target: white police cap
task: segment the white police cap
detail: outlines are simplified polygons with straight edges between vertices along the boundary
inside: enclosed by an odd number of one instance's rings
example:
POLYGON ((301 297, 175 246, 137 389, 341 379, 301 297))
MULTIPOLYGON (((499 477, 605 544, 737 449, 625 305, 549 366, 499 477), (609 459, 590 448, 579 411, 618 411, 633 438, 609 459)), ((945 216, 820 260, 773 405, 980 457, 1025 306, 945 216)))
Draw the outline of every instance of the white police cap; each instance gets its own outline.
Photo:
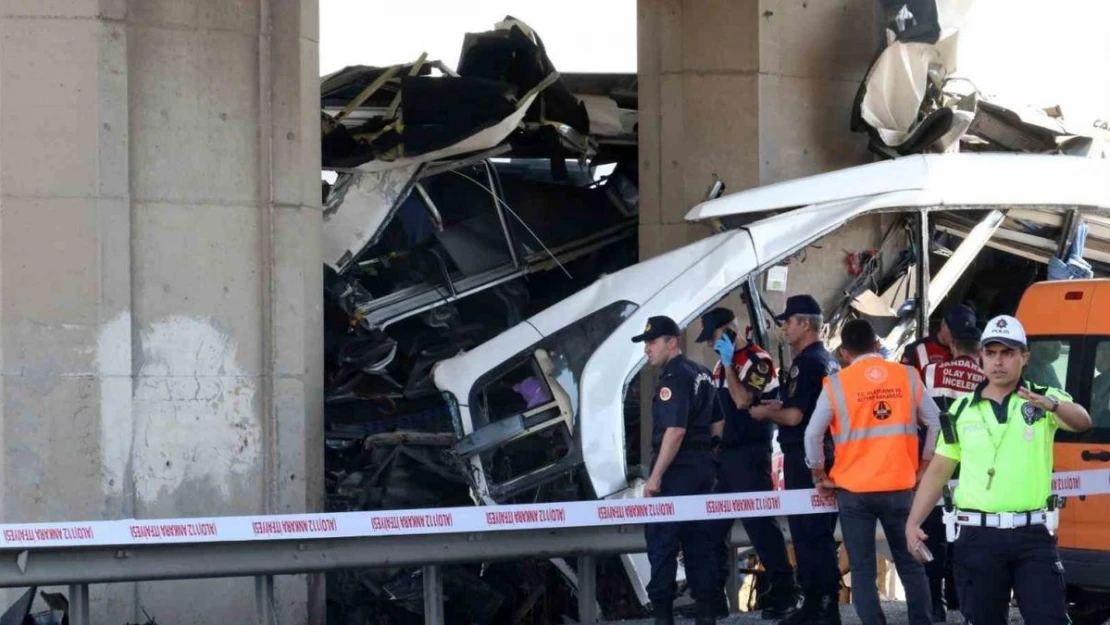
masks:
POLYGON ((989 320, 982 334, 981 343, 984 347, 990 343, 1000 343, 1013 348, 1021 349, 1027 347, 1027 337, 1021 322, 1011 315, 1001 315, 989 320))

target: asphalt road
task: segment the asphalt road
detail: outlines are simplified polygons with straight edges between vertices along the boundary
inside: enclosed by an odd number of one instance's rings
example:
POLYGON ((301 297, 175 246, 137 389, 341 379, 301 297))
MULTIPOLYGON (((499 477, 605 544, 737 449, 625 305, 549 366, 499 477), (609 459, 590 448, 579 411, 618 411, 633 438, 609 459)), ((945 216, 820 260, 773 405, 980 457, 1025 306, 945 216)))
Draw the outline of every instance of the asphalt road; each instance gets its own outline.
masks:
MULTIPOLYGON (((883 602, 884 611, 888 621, 888 625, 908 625, 904 602, 883 602)), ((730 625, 753 624, 772 625, 775 621, 765 621, 760 618, 758 613, 748 613, 717 620, 718 625, 730 625)), ((861 625, 852 605, 847 604, 840 604, 842 625, 861 625)), ((1012 625, 1024 623, 1019 614, 1017 608, 1012 608, 1009 623, 1012 625)), ((948 623, 954 624, 964 622, 959 614, 954 612, 949 612, 948 623)), ((651 620, 621 621, 620 623, 627 625, 653 625, 651 620)), ((676 624, 691 625, 694 621, 691 619, 676 619, 676 624)))

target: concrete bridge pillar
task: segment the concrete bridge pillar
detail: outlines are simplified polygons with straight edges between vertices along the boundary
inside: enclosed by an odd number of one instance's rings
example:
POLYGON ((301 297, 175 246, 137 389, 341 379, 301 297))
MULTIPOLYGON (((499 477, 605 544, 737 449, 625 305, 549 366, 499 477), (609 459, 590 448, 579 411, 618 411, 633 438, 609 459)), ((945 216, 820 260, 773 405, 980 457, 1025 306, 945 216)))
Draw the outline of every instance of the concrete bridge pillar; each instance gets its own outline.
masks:
MULTIPOLYGON (((322 340, 319 171, 318 0, 4 0, 0 5, 0 481, 0 520, 14 522, 302 512, 322 506, 322 340)), ((92 614, 97 622, 146 622, 145 612, 160 622, 205 623, 253 619, 252 580, 100 586, 92 588, 92 614)), ((319 622, 320 584, 302 576, 279 580, 279 613, 284 622, 319 622)))

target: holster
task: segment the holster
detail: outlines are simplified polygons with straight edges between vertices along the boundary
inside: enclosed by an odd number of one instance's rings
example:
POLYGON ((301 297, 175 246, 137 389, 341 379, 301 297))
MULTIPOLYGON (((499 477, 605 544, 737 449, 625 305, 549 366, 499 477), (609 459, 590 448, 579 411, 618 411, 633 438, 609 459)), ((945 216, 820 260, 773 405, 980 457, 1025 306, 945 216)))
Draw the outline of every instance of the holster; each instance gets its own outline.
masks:
POLYGON ((1063 499, 1055 494, 1051 494, 1048 498, 1046 504, 1046 527, 1050 535, 1055 535, 1055 532, 1059 525, 1059 509, 1063 504, 1063 499))
POLYGON ((957 517, 950 486, 946 484, 942 489, 943 505, 942 521, 945 527, 946 539, 949 543, 955 542, 959 536, 960 528, 955 521, 957 517))

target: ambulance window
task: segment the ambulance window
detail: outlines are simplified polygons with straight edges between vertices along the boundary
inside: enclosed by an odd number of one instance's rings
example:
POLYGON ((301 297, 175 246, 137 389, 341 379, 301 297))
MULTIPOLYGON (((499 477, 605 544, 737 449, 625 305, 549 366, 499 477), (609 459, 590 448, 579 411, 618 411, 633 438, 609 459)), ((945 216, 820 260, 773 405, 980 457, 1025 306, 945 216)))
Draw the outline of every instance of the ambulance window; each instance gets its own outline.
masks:
POLYGON ((1091 385, 1091 399, 1088 409, 1093 421, 1094 437, 1100 441, 1110 441, 1110 339, 1101 339, 1096 345, 1091 385))
POLYGON ((1065 390, 1067 378, 1069 358, 1071 352, 1069 343, 1065 341, 1044 338, 1031 340, 1029 347, 1029 361, 1025 371, 1026 378, 1035 384, 1065 390))

